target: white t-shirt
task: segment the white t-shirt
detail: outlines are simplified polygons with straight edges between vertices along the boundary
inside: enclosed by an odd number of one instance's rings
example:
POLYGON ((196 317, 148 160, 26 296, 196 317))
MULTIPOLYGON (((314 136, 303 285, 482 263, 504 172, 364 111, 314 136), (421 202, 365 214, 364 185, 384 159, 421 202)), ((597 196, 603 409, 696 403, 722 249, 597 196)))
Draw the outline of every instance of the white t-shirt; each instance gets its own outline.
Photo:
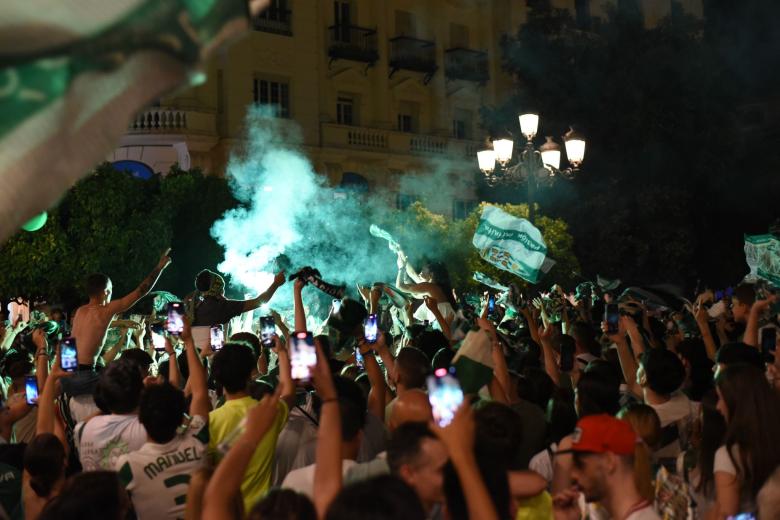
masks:
POLYGON ((94 417, 86 423, 80 422, 75 427, 75 440, 78 447, 80 461, 84 471, 105 470, 114 471, 119 456, 139 449, 143 446, 147 439, 146 431, 139 421, 137 415, 116 415, 112 414, 94 417))
POLYGON ((674 458, 678 456, 681 451, 681 445, 680 440, 685 440, 684 436, 687 434, 687 429, 690 422, 696 414, 695 407, 686 395, 681 392, 674 393, 670 400, 664 403, 658 404, 647 403, 655 410, 659 418, 662 429, 675 423, 678 427, 679 436, 677 441, 666 444, 653 454, 659 458, 674 458))
POLYGON ((185 431, 166 444, 147 442, 138 450, 119 457, 116 466, 121 481, 130 494, 138 519, 183 518, 187 492, 191 475, 205 464, 204 458, 208 445, 208 428, 206 419, 195 415, 185 431))
POLYGON ((756 505, 750 494, 744 491, 740 478, 738 469, 734 462, 739 463, 740 452, 738 446, 733 446, 731 450, 731 458, 725 445, 719 447, 715 454, 713 468, 714 473, 720 472, 729 474, 735 476, 740 484, 739 487, 740 491, 740 512, 747 512, 756 510, 756 505))
MULTIPOLYGON (((313 492, 314 476, 316 463, 308 466, 291 471, 284 480, 281 487, 294 490, 307 496, 313 499, 313 492)), ((358 463, 353 460, 342 460, 342 474, 344 478, 351 468, 358 463)))
POLYGON ((661 520, 659 515, 655 512, 652 506, 648 505, 647 507, 641 509, 634 512, 628 516, 625 520, 661 520))
POLYGON ((529 469, 541 475, 548 483, 552 482, 553 476, 553 463, 552 456, 557 450, 557 443, 552 443, 549 447, 533 456, 529 463, 529 469))

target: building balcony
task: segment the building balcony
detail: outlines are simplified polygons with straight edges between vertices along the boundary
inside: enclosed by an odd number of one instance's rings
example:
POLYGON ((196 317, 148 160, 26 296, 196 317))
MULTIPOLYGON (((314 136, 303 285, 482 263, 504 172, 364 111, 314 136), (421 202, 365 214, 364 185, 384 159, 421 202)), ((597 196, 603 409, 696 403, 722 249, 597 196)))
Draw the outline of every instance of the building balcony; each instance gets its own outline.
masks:
POLYGON ((484 83, 489 80, 488 63, 488 56, 486 52, 473 50, 464 48, 453 48, 445 51, 445 74, 448 79, 472 81, 479 83, 484 83))
POLYGON ((379 58, 377 42, 377 35, 376 30, 352 25, 335 25, 328 28, 329 34, 328 55, 332 61, 338 59, 344 59, 366 63, 373 65, 379 58))
POLYGON ((403 36, 399 36, 389 40, 390 44, 390 56, 389 65, 391 70, 390 77, 398 70, 407 70, 426 74, 426 84, 437 70, 435 51, 435 42, 403 36))
POLYGON ((129 126, 126 134, 182 134, 195 135, 216 136, 216 118, 214 112, 192 109, 181 109, 156 107, 147 109, 139 113, 129 126))
POLYGON ((410 133, 391 130, 322 123, 322 146, 327 147, 404 155, 441 156, 473 159, 480 146, 479 142, 430 135, 410 133))
POLYGON ((253 18, 252 25, 254 30, 276 34, 290 36, 292 35, 292 12, 288 9, 275 9, 271 8, 264 11, 259 15, 253 18))

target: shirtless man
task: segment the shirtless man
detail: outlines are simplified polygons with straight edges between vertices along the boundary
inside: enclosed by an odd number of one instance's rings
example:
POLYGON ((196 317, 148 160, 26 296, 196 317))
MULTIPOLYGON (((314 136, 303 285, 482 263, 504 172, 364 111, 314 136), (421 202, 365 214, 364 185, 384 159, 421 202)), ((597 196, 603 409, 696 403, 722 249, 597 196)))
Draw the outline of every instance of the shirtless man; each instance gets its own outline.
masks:
POLYGON ((164 252, 155 268, 141 283, 137 288, 125 296, 117 300, 111 301, 112 291, 112 281, 104 274, 94 274, 87 277, 86 288, 89 298, 89 303, 78 308, 74 316, 72 334, 76 341, 79 365, 83 369, 91 369, 95 364, 101 352, 109 326, 115 315, 127 311, 139 300, 151 291, 165 268, 171 263, 170 248, 164 252))

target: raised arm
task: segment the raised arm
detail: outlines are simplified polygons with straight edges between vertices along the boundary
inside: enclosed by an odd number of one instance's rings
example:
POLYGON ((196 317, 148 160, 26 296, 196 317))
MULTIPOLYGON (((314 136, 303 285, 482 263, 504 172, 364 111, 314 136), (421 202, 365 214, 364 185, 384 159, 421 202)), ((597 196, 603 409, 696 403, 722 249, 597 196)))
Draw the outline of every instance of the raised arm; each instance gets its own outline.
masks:
POLYGON ((168 355, 168 382, 177 389, 182 389, 182 378, 173 344, 169 337, 165 337, 165 350, 168 355))
MULTIPOLYGON (((629 318, 621 316, 619 322, 619 330, 617 334, 611 334, 607 337, 617 345, 618 354, 622 372, 629 390, 636 396, 642 397, 643 393, 641 387, 636 381, 637 363, 636 358, 631 354, 629 345, 626 339, 626 322, 629 318)), ((602 331, 607 332, 607 323, 602 321, 602 331)))
POLYGON ((451 330, 450 323, 443 316, 440 311, 438 307, 438 301, 434 297, 430 296, 424 296, 424 303, 436 319, 440 326, 442 332, 448 340, 451 340, 451 330))
POLYGON ((55 399, 59 390, 59 380, 64 377, 69 377, 74 374, 71 372, 66 372, 61 369, 59 352, 58 352, 39 398, 38 403, 38 410, 36 426, 36 434, 49 433, 57 435, 63 443, 63 446, 69 446, 60 428, 54 428, 57 420, 56 413, 55 399))
POLYGON ((139 300, 150 292, 157 282, 160 276, 165 269, 171 262, 170 253, 171 249, 169 247, 162 255, 157 265, 147 277, 140 283, 138 287, 128 294, 121 298, 110 302, 107 307, 107 311, 112 315, 124 312, 128 310, 139 300))
POLYGON ((278 394, 264 396, 260 402, 249 410, 247 414, 244 432, 230 448, 226 456, 218 465, 206 489, 203 499, 203 518, 233 518, 234 511, 233 504, 240 495, 240 486, 247 468, 257 446, 273 425, 279 407, 278 402, 278 394))
POLYGON ((317 439, 313 491, 314 501, 319 519, 323 519, 331 503, 340 490, 342 485, 341 436, 341 428, 339 402, 328 363, 317 341, 317 363, 314 371, 313 383, 322 403, 317 439))
POLYGON ((743 342, 748 345, 756 347, 760 346, 758 334, 761 315, 778 299, 778 295, 770 295, 766 300, 756 300, 750 310, 744 335, 743 342))
POLYGON ((385 416, 385 407, 386 385, 384 377, 372 349, 379 350, 386 347, 385 334, 380 330, 377 336, 377 341, 373 344, 369 344, 361 341, 359 347, 360 351, 364 358, 364 364, 370 385, 370 390, 368 396, 368 411, 383 421, 385 416))
MULTIPOLYGON (((207 418, 210 408, 210 403, 207 384, 207 374, 194 343, 191 332, 191 326, 188 319, 184 318, 184 330, 181 335, 186 353, 189 372, 188 382, 192 397, 190 408, 190 415, 207 418)), ((169 362, 178 365, 175 354, 169 357, 169 362)))
POLYGON ((637 324, 632 317, 626 316, 625 319, 626 330, 631 342, 631 348, 635 359, 639 359, 647 348, 646 344, 637 324))
POLYGON ((557 387, 560 385, 560 371, 556 360, 553 346, 551 341, 553 326, 552 324, 548 324, 540 334, 540 338, 544 362, 545 370, 557 387))
POLYGON ((302 298, 302 291, 306 284, 307 283, 299 278, 295 280, 293 293, 294 297, 294 322, 295 332, 306 331, 307 329, 306 316, 302 298))
POLYGON ((694 315, 698 327, 705 346, 707 357, 714 362, 717 349, 709 324, 709 316, 704 306, 698 305, 694 315))
POLYGON ((245 301, 243 311, 248 312, 256 309, 262 305, 270 301, 279 287, 281 287, 285 282, 285 272, 278 272, 275 276, 271 286, 266 291, 255 298, 245 301))
MULTIPOLYGON (((276 354, 278 359, 279 386, 280 398, 286 402, 289 408, 293 408, 296 404, 295 385, 291 373, 291 366, 289 353, 286 347, 277 335, 274 339, 274 345, 273 350, 276 354)), ((289 345, 289 336, 288 343, 289 345)))

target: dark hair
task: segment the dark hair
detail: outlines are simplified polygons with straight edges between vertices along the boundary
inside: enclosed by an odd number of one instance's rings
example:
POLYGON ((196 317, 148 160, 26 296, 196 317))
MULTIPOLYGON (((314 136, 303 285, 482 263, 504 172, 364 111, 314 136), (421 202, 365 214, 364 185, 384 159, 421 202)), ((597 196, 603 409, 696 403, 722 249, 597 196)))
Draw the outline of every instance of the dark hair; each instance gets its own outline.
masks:
POLYGON ((204 269, 197 274, 195 280, 195 288, 199 291, 203 292, 208 291, 211 286, 212 277, 212 273, 208 270, 204 269))
POLYGON ((59 495, 47 503, 37 520, 59 520, 67 518, 77 518, 81 520, 123 520, 130 507, 130 500, 120 482, 117 473, 112 471, 89 471, 76 474, 68 479, 59 495))
POLYGON ((518 379, 518 391, 519 397, 535 404, 543 410, 546 406, 548 401, 553 394, 555 385, 551 378, 543 369, 535 367, 526 368, 518 379))
MULTIPOLYGON (((510 494, 508 478, 505 464, 494 456, 477 450, 476 459, 480 474, 500 519, 510 519, 510 494)), ((451 461, 445 465, 444 474, 444 489, 447 507, 451 520, 469 520, 468 509, 460 480, 451 461)))
POLYGON ((704 343, 700 338, 686 338, 679 343, 676 347, 677 353, 687 361, 690 367, 690 387, 685 390, 689 398, 694 401, 701 401, 704 394, 713 387, 712 369, 713 363, 708 357, 704 343))
POLYGON ((665 349, 658 348, 654 348, 645 351, 641 357, 641 363, 645 373, 648 387, 653 391, 661 395, 666 396, 670 395, 679 389, 682 385, 685 379, 685 370, 683 365, 677 355, 672 352, 665 349))
POLYGON ((243 343, 251 348, 256 359, 262 355, 263 349, 260 341, 256 334, 246 331, 238 332, 230 336, 229 341, 233 343, 243 343))
POLYGON ((406 347, 399 350, 395 362, 395 368, 398 379, 406 388, 424 388, 426 384, 426 378, 430 371, 430 362, 425 353, 418 349, 413 347, 406 347))
POLYGON ((330 315, 327 321, 328 326, 334 327, 340 334, 345 335, 353 334, 360 325, 361 328, 368 315, 366 308, 358 302, 349 298, 342 298, 341 305, 339 312, 330 315))
POLYGON ((88 276, 85 281, 85 291, 89 297, 98 297, 105 291, 111 279, 106 274, 96 273, 88 276))
POLYGON ((432 359, 437 352, 443 348, 449 348, 450 344, 449 341, 441 331, 437 330, 425 330, 419 334, 415 335, 409 343, 409 346, 417 348, 427 355, 428 359, 432 359))
POLYGON ((335 498, 327 512, 325 520, 424 520, 426 515, 419 498, 413 489, 398 477, 387 475, 383 475, 366 480, 344 487, 335 498))
POLYGON ((133 412, 138 406, 143 386, 143 377, 139 371, 138 365, 133 361, 120 358, 110 363, 100 374, 95 390, 95 401, 100 403, 110 412, 114 414, 127 414, 133 412))
POLYGON ((426 439, 436 439, 436 437, 427 426, 425 423, 417 422, 407 422, 400 425, 393 431, 387 444, 387 461, 391 474, 398 475, 401 466, 411 463, 419 456, 421 448, 422 441, 426 439))
POLYGON ((134 363, 137 365, 143 377, 145 377, 151 364, 153 363, 152 357, 145 351, 140 348, 133 348, 122 351, 120 358, 134 363))
POLYGON ((55 435, 48 433, 37 434, 27 446, 24 451, 24 468, 30 475, 29 484, 38 497, 45 498, 50 495, 54 486, 59 479, 64 477, 66 466, 66 458, 64 446, 55 435))
POLYGON ((728 410, 727 427, 724 442, 730 457, 739 473, 738 477, 742 487, 741 492, 755 497, 765 481, 780 464, 780 445, 777 441, 780 437, 780 400, 775 390, 770 387, 763 371, 750 365, 737 364, 729 366, 719 374, 716 383, 728 410), (733 460, 733 456, 737 451, 740 461, 733 460))
POLYGON ((582 321, 577 321, 570 328, 569 334, 591 354, 595 356, 600 356, 601 347, 596 338, 596 332, 593 327, 582 321))
POLYGON ((141 395, 139 414, 139 420, 146 430, 147 434, 157 443, 164 444, 170 441, 175 437, 177 428, 181 425, 183 416, 186 411, 184 392, 167 383, 151 385, 145 389, 141 395))
POLYGON ((622 382, 620 370, 615 367, 612 363, 602 359, 595 359, 588 363, 583 372, 593 373, 606 382, 613 385, 619 389, 622 382))
POLYGON ((739 300, 740 303, 746 304, 751 307, 755 301, 755 288, 754 284, 748 283, 742 283, 734 289, 733 297, 739 300))
POLYGON ((578 418, 574 406, 569 402, 559 397, 554 397, 550 399, 546 408, 546 418, 548 425, 548 433, 547 438, 548 444, 555 443, 560 443, 562 439, 572 433, 576 426, 578 418))
POLYGON ((341 424, 341 433, 342 439, 344 442, 353 440, 364 427, 366 419, 367 403, 365 395, 359 385, 352 380, 342 376, 334 376, 333 380, 336 392, 338 396, 341 424))
POLYGON ((587 371, 582 373, 577 384, 576 390, 577 400, 579 404, 578 414, 580 418, 590 415, 603 414, 615 415, 620 408, 620 396, 619 387, 612 382, 601 377, 599 373, 595 371, 587 371))
POLYGON ((254 356, 250 347, 243 343, 226 343, 221 350, 214 355, 212 365, 212 375, 217 383, 223 387, 228 393, 235 393, 246 390, 249 379, 256 362, 254 356))
POLYGON ((716 451, 722 445, 726 430, 726 424, 724 418, 717 409, 718 396, 716 390, 712 388, 703 395, 701 402, 701 441, 698 452, 698 459, 697 463, 700 477, 696 490, 704 494, 714 493, 714 460, 716 451))
POLYGON ((451 283, 449 273, 445 265, 441 262, 431 261, 433 262, 426 262, 423 267, 424 270, 428 270, 431 274, 432 283, 438 285, 453 308, 457 310, 457 303, 454 297, 451 283))
POLYGON ((455 354, 450 348, 442 348, 437 351, 433 357, 432 362, 432 369, 435 370, 439 368, 448 368, 451 364, 455 354))
POLYGON ((757 348, 753 347, 741 342, 732 342, 724 345, 717 350, 715 359, 716 363, 728 365, 741 364, 749 364, 757 368, 764 369, 764 364, 760 352, 757 348))
MULTIPOLYGON (((522 450, 523 436, 523 420, 518 412, 506 405, 492 400, 480 406, 475 413, 477 444, 489 455, 503 460, 508 470, 518 470, 523 469, 524 454, 522 450)), ((527 463, 527 456, 524 461, 527 463)))
POLYGON ((296 492, 290 489, 273 489, 268 492, 263 499, 255 504, 247 517, 250 520, 317 520, 317 515, 314 505, 309 497, 301 493, 296 492))

